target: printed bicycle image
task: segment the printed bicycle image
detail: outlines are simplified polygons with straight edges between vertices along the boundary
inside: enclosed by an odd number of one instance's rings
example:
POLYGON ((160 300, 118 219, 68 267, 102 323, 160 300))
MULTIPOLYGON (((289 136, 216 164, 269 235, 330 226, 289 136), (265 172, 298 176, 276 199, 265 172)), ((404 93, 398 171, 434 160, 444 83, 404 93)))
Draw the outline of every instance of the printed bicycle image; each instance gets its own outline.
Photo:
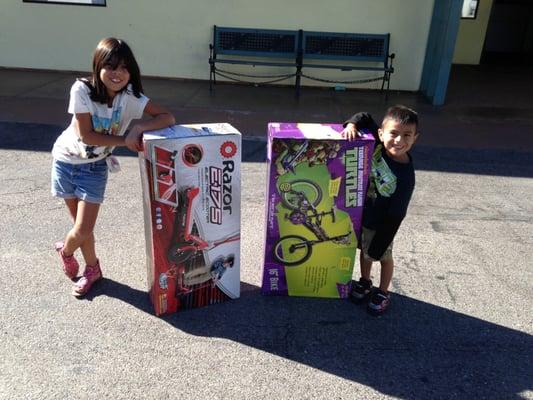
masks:
POLYGON ((303 263, 311 257, 313 246, 320 243, 329 242, 344 245, 350 245, 350 240, 351 230, 342 235, 330 236, 328 234, 322 226, 324 216, 331 216, 331 222, 336 223, 336 209, 333 205, 329 211, 318 211, 317 207, 322 199, 322 191, 320 187, 309 179, 298 179, 293 181, 281 183, 278 188, 283 206, 291 211, 285 214, 284 218, 294 225, 300 225, 306 228, 316 236, 316 239, 308 239, 302 236, 293 234, 280 237, 278 241, 275 243, 273 255, 275 260, 287 266, 295 266, 303 263))

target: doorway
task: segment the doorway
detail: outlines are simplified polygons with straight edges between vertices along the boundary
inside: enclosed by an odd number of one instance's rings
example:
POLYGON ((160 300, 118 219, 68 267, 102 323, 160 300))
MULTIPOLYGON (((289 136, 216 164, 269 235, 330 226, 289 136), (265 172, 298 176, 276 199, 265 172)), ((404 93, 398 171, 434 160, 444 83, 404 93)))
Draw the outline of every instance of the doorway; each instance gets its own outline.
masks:
POLYGON ((484 65, 500 65, 504 64, 517 65, 533 65, 533 2, 530 0, 494 0, 489 21, 480 63, 484 65))

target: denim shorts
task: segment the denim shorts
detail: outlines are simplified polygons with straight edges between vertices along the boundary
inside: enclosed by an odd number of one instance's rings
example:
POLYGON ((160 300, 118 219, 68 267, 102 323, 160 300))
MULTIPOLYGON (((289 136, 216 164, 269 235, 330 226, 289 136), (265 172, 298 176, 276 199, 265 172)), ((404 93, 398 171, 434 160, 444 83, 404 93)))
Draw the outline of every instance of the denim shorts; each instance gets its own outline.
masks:
POLYGON ((96 162, 81 164, 71 164, 55 160, 53 161, 51 179, 51 192, 56 197, 67 199, 77 198, 87 202, 100 204, 104 201, 104 196, 108 174, 108 167, 105 159, 96 162))
MULTIPOLYGON (((363 225, 362 230, 362 241, 361 248, 365 259, 371 258, 369 257, 368 252, 372 240, 376 233, 376 231, 371 229, 365 228, 363 225)), ((393 243, 391 242, 383 254, 379 261, 385 261, 392 260, 393 257, 392 254, 393 243)))

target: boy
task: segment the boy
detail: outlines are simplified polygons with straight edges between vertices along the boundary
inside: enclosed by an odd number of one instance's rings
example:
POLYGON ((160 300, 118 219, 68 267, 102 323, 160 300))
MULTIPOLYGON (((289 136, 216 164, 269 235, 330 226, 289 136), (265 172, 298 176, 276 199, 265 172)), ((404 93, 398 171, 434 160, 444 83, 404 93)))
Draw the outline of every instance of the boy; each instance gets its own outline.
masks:
POLYGON ((412 159, 409 153, 418 136, 418 117, 416 112, 402 105, 397 105, 388 109, 379 128, 369 113, 358 113, 345 122, 343 133, 352 141, 360 131, 371 131, 376 140, 376 147, 373 155, 367 195, 364 206, 363 214, 360 262, 361 278, 357 281, 353 281, 350 296, 353 301, 361 302, 369 298, 368 311, 376 315, 382 314, 390 304, 389 286, 392 279, 394 264, 392 254, 393 239, 406 213, 415 183, 415 176, 412 159), (372 291, 371 270, 373 261, 380 261, 381 267, 380 285, 378 289, 372 291))

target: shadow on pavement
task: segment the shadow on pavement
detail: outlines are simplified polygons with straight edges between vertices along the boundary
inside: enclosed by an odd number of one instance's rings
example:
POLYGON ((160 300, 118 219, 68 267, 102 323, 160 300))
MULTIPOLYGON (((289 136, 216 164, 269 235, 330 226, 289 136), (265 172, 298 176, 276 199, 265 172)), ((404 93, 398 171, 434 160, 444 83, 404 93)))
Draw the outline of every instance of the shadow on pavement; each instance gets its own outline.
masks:
MULTIPOLYGON (((475 150, 455 148, 439 148, 420 145, 415 147, 412 153, 415 161, 415 168, 421 170, 501 176, 522 177, 533 177, 533 165, 530 161, 533 157, 530 152, 522 152, 510 150, 475 150)), ((0 149, 7 149, 31 151, 50 151, 55 140, 63 128, 59 126, 53 125, 22 123, 0 122, 0 149)), ((243 162, 260 162, 265 161, 266 152, 265 141, 243 137, 243 162)), ((136 156, 125 148, 117 148, 115 154, 122 156, 136 156)))
MULTIPOLYGON (((161 317, 168 324, 191 335, 226 339, 270 353, 373 388, 382 393, 401 398, 519 398, 521 393, 532 389, 533 366, 531 356, 533 340, 530 335, 398 294, 392 296, 393 305, 389 313, 379 318, 368 315, 363 307, 345 301, 308 298, 268 297, 260 295, 260 288, 246 283, 241 283, 241 299, 161 317)), ((106 278, 94 291, 93 297, 103 295, 119 299, 149 314, 154 314, 147 293, 106 278)), ((280 380, 271 384, 283 384, 283 375, 280 380)))

